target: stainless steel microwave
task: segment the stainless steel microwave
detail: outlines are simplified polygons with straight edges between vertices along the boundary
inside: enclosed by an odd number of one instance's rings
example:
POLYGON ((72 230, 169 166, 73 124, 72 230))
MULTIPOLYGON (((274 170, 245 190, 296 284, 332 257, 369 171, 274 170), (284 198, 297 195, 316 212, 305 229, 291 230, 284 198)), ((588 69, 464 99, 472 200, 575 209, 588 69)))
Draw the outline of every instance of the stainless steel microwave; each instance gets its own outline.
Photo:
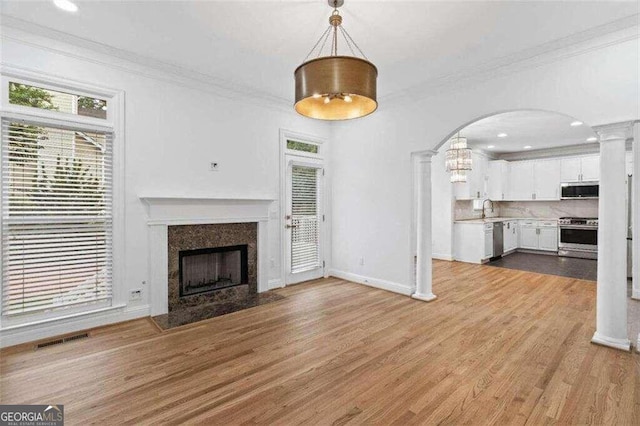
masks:
POLYGON ((597 199, 599 196, 599 186, 598 182, 571 182, 567 183, 561 183, 561 199, 574 199, 578 198, 593 199, 597 199))

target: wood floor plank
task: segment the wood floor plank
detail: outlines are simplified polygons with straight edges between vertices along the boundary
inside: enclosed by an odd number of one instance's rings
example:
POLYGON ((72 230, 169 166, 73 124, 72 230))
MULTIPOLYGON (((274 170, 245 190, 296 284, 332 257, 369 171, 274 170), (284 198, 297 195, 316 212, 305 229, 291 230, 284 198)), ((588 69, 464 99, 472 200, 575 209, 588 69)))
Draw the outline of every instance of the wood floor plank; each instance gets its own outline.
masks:
POLYGON ((123 424, 381 424, 442 424, 640 424, 640 356, 590 344, 595 322, 595 286, 593 282, 479 265, 434 261, 434 288, 439 298, 431 304, 331 277, 277 290, 284 300, 162 332, 146 318, 92 330, 90 338, 34 351, 33 343, 0 350, 0 400, 4 403, 63 403, 68 425, 102 423, 106 417, 123 424))

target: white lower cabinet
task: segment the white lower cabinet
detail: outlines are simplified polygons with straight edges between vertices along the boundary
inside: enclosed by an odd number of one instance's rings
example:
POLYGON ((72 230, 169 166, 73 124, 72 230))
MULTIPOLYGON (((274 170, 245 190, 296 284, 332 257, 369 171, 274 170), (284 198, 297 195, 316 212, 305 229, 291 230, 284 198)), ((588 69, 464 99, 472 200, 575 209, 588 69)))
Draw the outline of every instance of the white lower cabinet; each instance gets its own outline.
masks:
POLYGON ((493 256, 493 223, 483 223, 479 222, 463 223, 458 222, 454 224, 454 259, 458 261, 473 263, 481 263, 493 256))
POLYGON ((557 223, 554 221, 533 221, 527 220, 520 222, 520 242, 519 247, 523 249, 550 251, 558 251, 558 232, 557 223))
POLYGON ((483 259, 491 258, 493 255, 493 224, 489 223, 484 225, 484 252, 483 259))
POLYGON ((549 251, 558 251, 558 232, 557 227, 540 227, 539 230, 539 249, 549 251))
POLYGON ((503 224, 503 250, 505 253, 514 250, 518 248, 518 221, 504 221, 503 224))
POLYGON ((535 221, 530 222, 528 221, 523 221, 520 225, 520 242, 519 247, 526 249, 538 249, 539 245, 538 233, 538 229, 535 221))

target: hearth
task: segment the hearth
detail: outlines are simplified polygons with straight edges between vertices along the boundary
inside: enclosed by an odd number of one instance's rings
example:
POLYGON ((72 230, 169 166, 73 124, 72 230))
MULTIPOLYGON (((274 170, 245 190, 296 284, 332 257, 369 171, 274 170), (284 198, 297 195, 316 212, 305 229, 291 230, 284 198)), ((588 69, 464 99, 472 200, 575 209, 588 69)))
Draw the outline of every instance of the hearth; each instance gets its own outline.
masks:
POLYGON ((248 245, 237 245, 235 246, 215 247, 192 250, 183 250, 179 252, 179 294, 181 298, 197 294, 211 292, 218 290, 248 283, 248 245))

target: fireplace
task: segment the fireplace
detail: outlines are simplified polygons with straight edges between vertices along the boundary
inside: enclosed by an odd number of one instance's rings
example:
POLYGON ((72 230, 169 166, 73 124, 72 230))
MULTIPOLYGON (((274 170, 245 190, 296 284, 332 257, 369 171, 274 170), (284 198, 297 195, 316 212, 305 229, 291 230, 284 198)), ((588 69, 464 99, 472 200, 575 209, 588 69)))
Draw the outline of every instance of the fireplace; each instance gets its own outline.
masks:
POLYGON ((235 245, 237 246, 216 247, 191 250, 179 250, 179 296, 184 297, 201 293, 205 293, 248 283, 248 245, 235 245))

